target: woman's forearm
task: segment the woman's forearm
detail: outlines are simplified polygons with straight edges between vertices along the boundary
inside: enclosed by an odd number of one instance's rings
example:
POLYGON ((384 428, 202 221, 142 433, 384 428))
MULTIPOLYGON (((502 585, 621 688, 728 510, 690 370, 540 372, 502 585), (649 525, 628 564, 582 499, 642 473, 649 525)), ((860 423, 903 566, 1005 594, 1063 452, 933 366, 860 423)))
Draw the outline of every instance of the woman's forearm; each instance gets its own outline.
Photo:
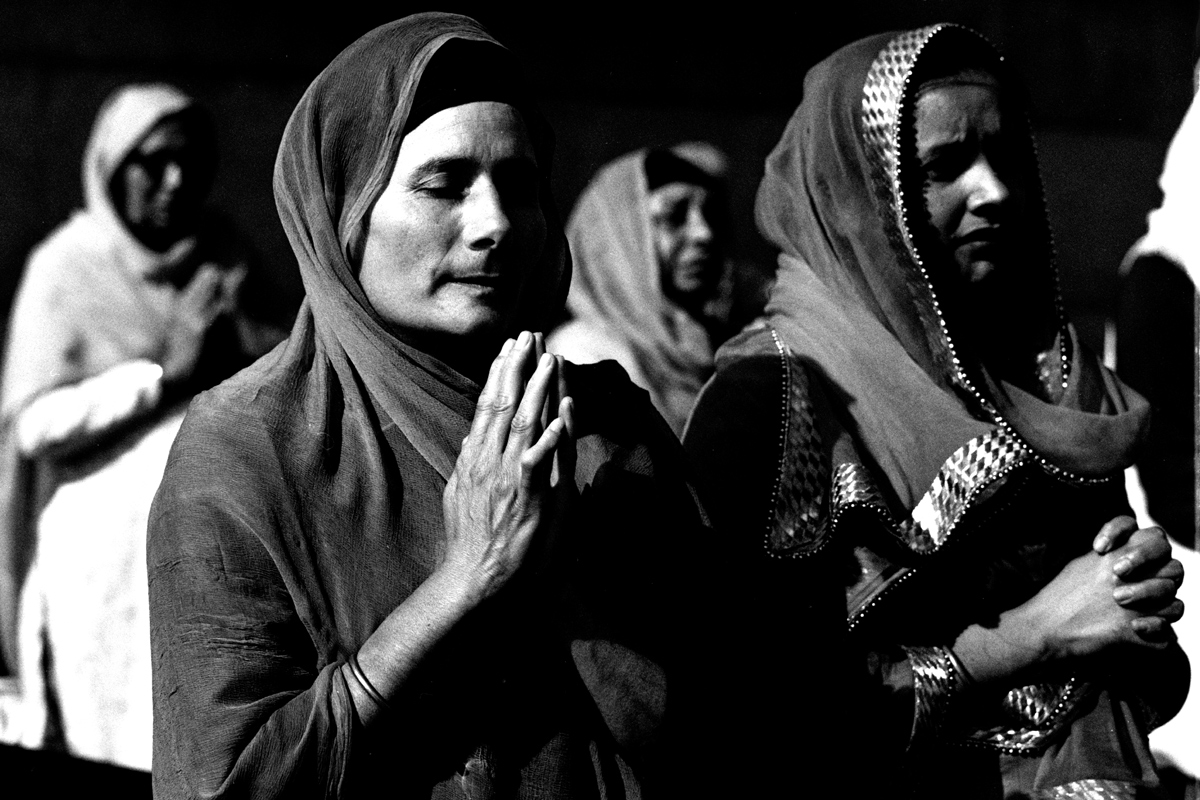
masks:
POLYGON ((362 724, 369 726, 379 715, 387 712, 372 695, 372 689, 390 706, 402 698, 408 680, 414 671, 436 646, 478 602, 472 595, 466 584, 450 571, 442 569, 435 572, 392 611, 359 649, 356 656, 361 675, 356 675, 350 664, 343 665, 342 670, 362 724), (370 686, 362 686, 365 679, 370 686))
POLYGON ((157 407, 162 397, 162 368, 148 360, 137 360, 123 363, 100 374, 77 383, 53 389, 30 401, 17 417, 16 432, 18 446, 24 456, 33 458, 70 456, 81 451, 110 435, 117 429, 157 407))
POLYGON ((998 682, 1008 682, 1047 660, 1048 656, 1046 645, 1022 607, 1001 613, 998 623, 991 628, 975 623, 965 629, 954 642, 952 649, 973 682, 983 685, 998 682))

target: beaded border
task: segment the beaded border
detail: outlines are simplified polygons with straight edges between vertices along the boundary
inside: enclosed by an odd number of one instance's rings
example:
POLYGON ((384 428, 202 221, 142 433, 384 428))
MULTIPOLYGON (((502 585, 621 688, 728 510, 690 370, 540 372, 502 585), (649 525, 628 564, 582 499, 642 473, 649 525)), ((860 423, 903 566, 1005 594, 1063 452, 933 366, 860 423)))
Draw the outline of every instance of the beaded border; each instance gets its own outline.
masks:
MULTIPOLYGON (((895 212, 885 218, 886 233, 898 252, 907 255, 907 283, 935 357, 953 384, 968 392, 994 422, 1027 447, 1020 436, 969 377, 959 357, 925 265, 912 239, 900 172, 900 139, 903 104, 917 59, 934 36, 944 31, 957 31, 976 37, 983 46, 994 49, 988 41, 967 28, 949 22, 902 33, 889 41, 873 61, 864 83, 862 105, 862 136, 874 188, 881 204, 895 212)), ((1063 311, 1060 280, 1055 263, 1052 238, 1047 223, 1046 232, 1050 252, 1049 267, 1053 281, 1055 309, 1060 322, 1059 349, 1064 390, 1068 387, 1071 371, 1071 340, 1063 311)), ((1090 485, 1108 482, 1111 478, 1081 476, 1052 463, 1029 447, 1033 459, 1047 472, 1059 480, 1076 485, 1090 485)), ((1035 155, 1037 146, 1029 136, 1035 155)), ((996 57, 1002 64, 1003 56, 996 52, 996 57)))

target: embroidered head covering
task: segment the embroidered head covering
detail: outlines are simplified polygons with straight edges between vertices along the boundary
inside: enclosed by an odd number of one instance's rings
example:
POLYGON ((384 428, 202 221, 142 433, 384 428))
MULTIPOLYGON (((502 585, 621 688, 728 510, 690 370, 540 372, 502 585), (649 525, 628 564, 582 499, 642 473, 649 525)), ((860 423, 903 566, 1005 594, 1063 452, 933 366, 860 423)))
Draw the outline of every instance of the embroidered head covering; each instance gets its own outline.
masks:
POLYGON ((681 432, 697 393, 712 371, 714 349, 707 326, 723 323, 729 312, 731 274, 726 267, 705 310, 706 321, 696 319, 663 292, 659 262, 654 243, 648 195, 655 187, 679 180, 705 185, 722 187, 725 169, 724 155, 707 143, 691 142, 661 151, 640 150, 621 157, 602 167, 579 198, 566 225, 574 266, 574 276, 567 302, 570 321, 551 340, 552 350, 558 342, 569 359, 573 354, 572 341, 589 347, 591 358, 617 358, 635 381, 650 392, 653 403, 677 433, 681 432))
POLYGON ((814 362, 845 394, 863 447, 887 477, 897 497, 911 510, 952 452, 997 426, 1051 469, 1093 476, 1109 474, 1127 465, 1146 425, 1146 403, 1085 355, 1062 318, 1048 228, 1032 141, 1026 126, 1010 154, 1026 184, 1028 281, 1026 307, 1012 309, 1012 326, 1028 325, 1030 318, 1056 317, 1054 324, 1074 344, 1065 395, 1052 404, 989 374, 988 368, 960 349, 942 298, 928 241, 921 180, 915 167, 914 105, 924 76, 942 79, 960 69, 985 67, 1001 84, 1005 109, 1018 109, 1005 64, 989 43, 971 30, 953 25, 938 25, 914 31, 877 35, 846 46, 813 68, 806 77, 804 98, 768 161, 755 208, 761 232, 781 249, 779 276, 767 310, 788 347, 814 362))

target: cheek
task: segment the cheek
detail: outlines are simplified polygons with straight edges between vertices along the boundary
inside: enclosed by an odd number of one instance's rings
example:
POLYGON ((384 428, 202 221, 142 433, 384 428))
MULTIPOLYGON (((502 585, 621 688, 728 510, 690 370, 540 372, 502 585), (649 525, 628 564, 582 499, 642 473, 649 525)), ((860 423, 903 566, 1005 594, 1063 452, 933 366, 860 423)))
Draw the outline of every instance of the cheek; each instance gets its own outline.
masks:
POLYGON ((926 187, 924 196, 930 222, 944 243, 957 228, 966 204, 954 185, 931 185, 926 187))
POLYGON ((123 180, 126 210, 132 213, 139 212, 147 206, 147 199, 153 188, 153 179, 143 168, 131 167, 125 170, 123 180))

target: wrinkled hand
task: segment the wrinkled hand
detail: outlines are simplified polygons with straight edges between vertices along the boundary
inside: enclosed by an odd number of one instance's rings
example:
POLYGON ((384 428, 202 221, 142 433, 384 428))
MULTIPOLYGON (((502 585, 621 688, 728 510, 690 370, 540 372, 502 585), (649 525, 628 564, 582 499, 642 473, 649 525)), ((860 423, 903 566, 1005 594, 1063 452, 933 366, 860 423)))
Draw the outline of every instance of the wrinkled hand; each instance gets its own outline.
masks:
POLYGON ((561 383, 562 359, 545 353, 541 335, 524 332, 515 342, 508 339, 492 365, 477 405, 476 414, 442 498, 448 546, 441 569, 451 570, 465 585, 473 603, 483 602, 504 587, 527 561, 547 558, 574 490, 574 423, 572 402, 561 383))
POLYGON ((246 269, 223 269, 213 263, 205 263, 198 268, 180 294, 161 363, 164 383, 183 383, 194 373, 202 355, 207 333, 217 319, 236 310, 240 289, 246 277, 246 269))

